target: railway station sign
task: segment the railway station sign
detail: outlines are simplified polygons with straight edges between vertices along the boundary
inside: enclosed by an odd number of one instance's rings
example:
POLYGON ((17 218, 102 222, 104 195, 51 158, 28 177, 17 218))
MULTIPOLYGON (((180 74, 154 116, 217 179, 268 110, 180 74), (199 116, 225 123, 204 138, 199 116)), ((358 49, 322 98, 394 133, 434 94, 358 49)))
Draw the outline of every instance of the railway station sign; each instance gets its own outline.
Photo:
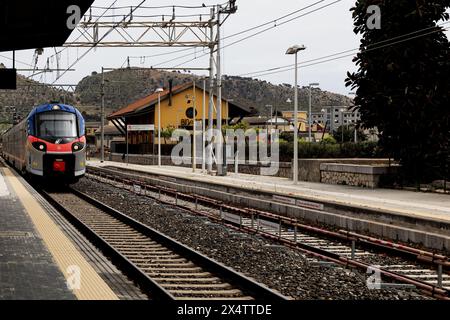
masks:
POLYGON ((318 203, 307 201, 297 199, 296 204, 301 207, 305 207, 307 208, 319 210, 323 210, 324 209, 324 205, 320 203, 318 203))
POLYGON ((294 205, 296 204, 296 200, 293 198, 286 197, 275 195, 273 195, 273 200, 275 200, 284 203, 294 205))
POLYGON ((127 131, 154 131, 154 125, 152 124, 136 124, 132 125, 127 125, 127 131))
POLYGON ((227 221, 240 225, 242 224, 242 221, 240 216, 238 215, 226 212, 223 212, 222 214, 222 218, 227 221))
POLYGON ((263 219, 258 219, 259 226, 262 227, 271 229, 275 229, 275 230, 279 229, 279 224, 278 222, 274 222, 263 219))

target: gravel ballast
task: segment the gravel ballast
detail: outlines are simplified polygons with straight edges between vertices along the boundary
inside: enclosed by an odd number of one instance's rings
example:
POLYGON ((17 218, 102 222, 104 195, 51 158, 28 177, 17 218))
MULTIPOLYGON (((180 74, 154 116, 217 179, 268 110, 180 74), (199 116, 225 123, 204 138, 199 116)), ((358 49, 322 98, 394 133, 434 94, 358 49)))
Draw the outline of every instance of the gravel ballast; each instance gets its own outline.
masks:
POLYGON ((315 260, 307 257, 299 251, 282 246, 261 237, 240 232, 210 221, 206 218, 193 215, 186 211, 172 206, 161 204, 152 199, 102 183, 84 178, 73 187, 91 196, 143 223, 240 272, 286 295, 296 299, 369 299, 374 300, 429 299, 420 295, 414 290, 401 289, 369 290, 365 281, 369 275, 357 270, 351 270, 332 266, 322 265, 315 260))

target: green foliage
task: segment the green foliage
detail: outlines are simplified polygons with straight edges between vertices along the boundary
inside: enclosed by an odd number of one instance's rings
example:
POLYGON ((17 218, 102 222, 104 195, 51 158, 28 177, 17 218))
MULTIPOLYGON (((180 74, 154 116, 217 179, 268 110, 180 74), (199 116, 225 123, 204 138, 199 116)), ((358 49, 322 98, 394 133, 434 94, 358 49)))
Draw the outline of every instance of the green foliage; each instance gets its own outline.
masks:
MULTIPOLYGON (((333 133, 333 137, 336 141, 340 143, 343 142, 354 142, 354 134, 355 126, 350 126, 342 125, 344 126, 339 126, 333 133)), ((367 140, 367 139, 366 135, 361 131, 363 130, 358 130, 357 133, 357 141, 362 142, 367 140)))
POLYGON ((222 130, 223 134, 226 134, 226 130, 238 130, 240 129, 244 131, 245 132, 248 128, 249 130, 249 125, 246 121, 242 121, 234 125, 224 125, 222 126, 222 130))
POLYGON ((323 138, 320 142, 320 143, 325 144, 335 144, 337 143, 336 139, 332 136, 327 136, 323 138))
POLYGON ((354 21, 354 32, 361 36, 361 50, 354 60, 358 68, 357 72, 349 74, 345 84, 356 90, 355 106, 361 113, 362 126, 366 128, 378 128, 380 146, 402 164, 405 176, 417 181, 448 177, 448 167, 450 160, 450 114, 449 110, 450 92, 450 47, 449 42, 441 27, 437 27, 437 22, 450 19, 445 10, 450 7, 450 0, 413 1, 409 0, 358 0, 352 9, 354 21), (371 30, 365 25, 368 18, 367 7, 374 4, 381 6, 381 30, 371 30), (374 50, 366 50, 392 38, 406 40, 374 50), (400 36, 412 33, 415 38, 407 40, 400 36))
MULTIPOLYGON (((333 143, 334 138, 330 137, 327 142, 317 143, 313 143, 301 141, 299 143, 298 154, 299 158, 374 158, 387 157, 384 151, 378 146, 376 142, 347 143, 341 144, 333 143)), ((293 154, 293 143, 280 139, 279 149, 280 161, 289 162, 292 160, 293 154)))
MULTIPOLYGON (((161 136, 164 140, 164 143, 167 143, 167 139, 169 139, 171 138, 173 133, 175 129, 175 127, 171 126, 166 127, 168 128, 163 128, 161 131, 161 136)), ((155 132, 157 135, 157 130, 155 132)))

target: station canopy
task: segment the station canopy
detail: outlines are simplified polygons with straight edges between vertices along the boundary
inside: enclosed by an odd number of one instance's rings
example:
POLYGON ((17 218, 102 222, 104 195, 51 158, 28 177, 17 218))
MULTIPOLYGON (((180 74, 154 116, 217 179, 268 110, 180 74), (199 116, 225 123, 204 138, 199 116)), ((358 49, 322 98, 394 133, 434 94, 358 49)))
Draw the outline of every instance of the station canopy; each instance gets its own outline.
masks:
POLYGON ((67 27, 67 21, 71 14, 67 12, 69 6, 74 5, 79 6, 82 17, 95 0, 0 0, 0 52, 5 51, 29 49, 58 46, 62 46, 73 30, 67 27))

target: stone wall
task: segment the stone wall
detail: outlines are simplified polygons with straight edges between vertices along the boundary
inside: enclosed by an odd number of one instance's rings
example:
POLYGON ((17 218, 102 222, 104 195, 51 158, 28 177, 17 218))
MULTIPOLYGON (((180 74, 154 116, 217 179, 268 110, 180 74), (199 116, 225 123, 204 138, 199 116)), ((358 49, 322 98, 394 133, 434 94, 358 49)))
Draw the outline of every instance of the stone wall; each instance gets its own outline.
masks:
POLYGON ((349 164, 372 165, 389 165, 389 159, 382 159, 360 158, 341 158, 343 159, 336 158, 331 159, 299 159, 298 164, 298 180, 301 181, 317 182, 321 182, 321 171, 320 166, 324 163, 338 163, 349 164))
MULTIPOLYGON (((158 156, 154 155, 141 155, 129 154, 129 163, 135 164, 148 165, 157 165, 158 161, 158 156)), ((261 168, 266 167, 260 163, 256 164, 251 164, 247 162, 243 163, 239 162, 238 168, 238 172, 240 173, 256 175, 260 175, 261 171, 261 168)), ((292 178, 291 163, 281 162, 278 164, 279 168, 277 174, 273 175, 279 177, 292 178)), ((123 154, 112 153, 109 157, 109 161, 123 162, 127 162, 126 158, 122 159, 123 154)), ((175 165, 172 160, 171 156, 161 156, 161 165, 175 165)), ((227 165, 227 172, 235 172, 234 160, 231 163, 227 165)), ((197 163, 196 167, 200 169, 201 167, 201 158, 197 158, 197 163)), ((191 164, 182 164, 178 166, 187 167, 191 167, 191 164)), ((215 171, 216 167, 214 164, 213 168, 215 171)))
MULTIPOLYGON (((373 188, 379 186, 380 175, 387 173, 385 172, 378 174, 360 172, 348 171, 350 167, 385 168, 389 168, 389 159, 356 159, 299 159, 299 173, 298 177, 299 181, 319 182, 335 184, 345 184, 349 185, 369 187, 373 188), (332 167, 333 164, 338 167, 332 167), (339 171, 335 168, 341 168, 339 171)), ((157 155, 143 155, 129 154, 129 163, 145 165, 157 165, 158 161, 157 155)), ((239 162, 238 173, 257 175, 261 175, 261 170, 264 166, 260 163, 256 164, 252 164, 247 162, 243 163, 239 162)), ((292 164, 287 162, 280 162, 278 171, 274 176, 292 179, 292 164)), ((126 158, 122 159, 123 154, 113 153, 108 156, 111 161, 126 162, 126 158)), ((161 156, 161 165, 175 165, 170 156, 161 156)), ((235 172, 234 161, 233 160, 226 166, 229 173, 235 172)), ((201 169, 201 158, 197 158, 197 168, 201 169)), ((188 167, 192 166, 188 164, 182 164, 179 166, 188 167)), ((213 169, 217 169, 214 164, 213 169)))
POLYGON ((384 165, 371 165, 349 164, 324 163, 320 165, 321 179, 321 183, 349 185, 361 187, 376 188, 380 186, 380 178, 385 175, 393 174, 396 170, 396 167, 392 167, 384 165))

